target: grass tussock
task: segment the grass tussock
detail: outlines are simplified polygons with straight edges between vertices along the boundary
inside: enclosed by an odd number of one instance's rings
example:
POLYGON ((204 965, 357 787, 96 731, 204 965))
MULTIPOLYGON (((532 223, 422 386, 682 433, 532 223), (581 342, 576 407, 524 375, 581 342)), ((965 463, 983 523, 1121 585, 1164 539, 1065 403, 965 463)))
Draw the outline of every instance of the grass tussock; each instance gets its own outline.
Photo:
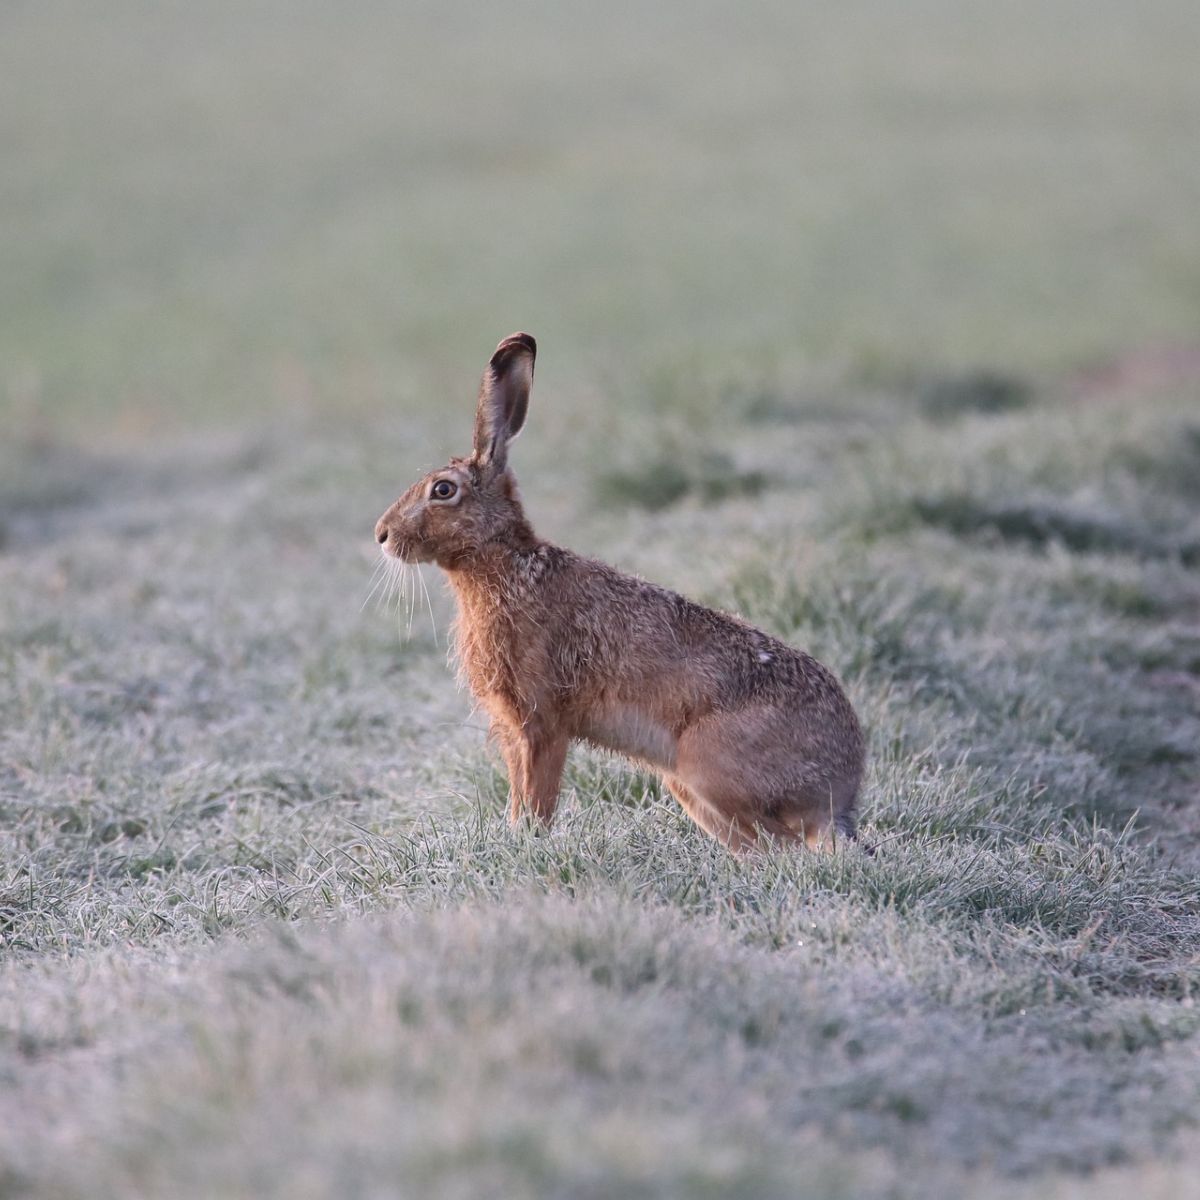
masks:
POLYGON ((599 476, 595 485, 595 495, 603 505, 618 508, 639 507, 655 513, 692 496, 704 504, 712 505, 736 496, 757 496, 767 485, 767 478, 761 470, 740 470, 729 455, 713 451, 706 452, 685 456, 667 455, 630 469, 610 471, 599 476))
POLYGON ((954 493, 914 498, 911 513, 916 520, 962 537, 985 536, 1041 547, 1056 544, 1081 553, 1120 553, 1146 557, 1177 557, 1187 566, 1200 562, 1200 544, 1188 539, 1171 539, 1129 521, 1095 511, 1070 506, 1059 501, 992 503, 969 494, 954 493))
POLYGON ((950 419, 966 414, 1001 414, 1024 408, 1032 401, 1033 392, 1028 382, 1009 374, 994 370, 982 369, 971 372, 945 375, 926 381, 919 391, 919 403, 925 414, 933 419, 950 419))

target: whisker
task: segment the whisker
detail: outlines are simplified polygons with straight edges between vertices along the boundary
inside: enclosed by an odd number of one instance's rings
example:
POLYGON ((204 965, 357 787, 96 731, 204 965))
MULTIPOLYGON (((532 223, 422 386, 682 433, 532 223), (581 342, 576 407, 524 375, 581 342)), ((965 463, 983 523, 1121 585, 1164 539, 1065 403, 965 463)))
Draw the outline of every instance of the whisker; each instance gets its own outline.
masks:
POLYGON ((438 647, 438 634, 430 594, 424 576, 419 567, 416 570, 417 576, 425 601, 426 608, 428 612, 431 624, 431 630, 435 647, 438 647))
POLYGON ((392 563, 385 559, 385 571, 381 581, 381 588, 376 598, 376 610, 386 613, 389 593, 391 588, 393 573, 392 563))
POLYGON ((406 567, 402 561, 392 559, 390 573, 389 584, 383 607, 386 614, 391 607, 393 600, 398 600, 402 586, 403 578, 406 567))
POLYGON ((414 573, 419 580, 419 568, 414 566, 406 570, 405 577, 406 594, 408 599, 408 614, 405 640, 411 640, 413 618, 416 600, 416 585, 412 578, 414 573))
POLYGON ((390 585, 392 571, 389 563, 382 577, 381 578, 379 588, 375 596, 374 606, 376 611, 386 613, 387 603, 387 596, 390 585))
POLYGON ((389 593, 391 588, 393 572, 391 561, 385 560, 385 571, 380 582, 380 589, 376 597, 375 604, 376 611, 386 613, 389 593))
POLYGON ((402 562, 398 565, 395 577, 392 597, 395 601, 395 611, 398 639, 403 641, 403 615, 407 602, 409 567, 407 563, 402 562))
POLYGON ((407 571, 407 565, 401 561, 396 561, 393 566, 385 608, 385 612, 390 615, 394 609, 397 615, 401 610, 404 588, 404 582, 407 571))
POLYGON ((435 615, 429 590, 419 566, 382 554, 372 574, 360 611, 374 598, 376 609, 386 613, 390 611, 394 601, 399 635, 404 640, 411 640, 416 608, 422 599, 429 617, 435 646, 440 645, 435 615))
POLYGON ((358 611, 362 612, 383 583, 386 577, 387 569, 387 560, 381 555, 374 569, 368 584, 368 590, 358 611))

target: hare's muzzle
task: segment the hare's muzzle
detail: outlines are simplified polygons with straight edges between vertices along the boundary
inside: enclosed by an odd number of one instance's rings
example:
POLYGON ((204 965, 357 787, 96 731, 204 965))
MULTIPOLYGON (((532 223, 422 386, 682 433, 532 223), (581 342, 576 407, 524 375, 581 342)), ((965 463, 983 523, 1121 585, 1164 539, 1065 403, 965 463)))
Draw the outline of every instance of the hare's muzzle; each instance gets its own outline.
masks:
POLYGON ((375 529, 375 537, 385 555, 407 561, 409 557, 409 548, 394 521, 389 521, 390 511, 377 521, 375 529))
POLYGON ((381 517, 375 527, 375 536, 384 555, 407 562, 428 561, 431 556, 425 552, 425 548, 421 538, 416 535, 411 523, 398 516, 394 507, 381 517))

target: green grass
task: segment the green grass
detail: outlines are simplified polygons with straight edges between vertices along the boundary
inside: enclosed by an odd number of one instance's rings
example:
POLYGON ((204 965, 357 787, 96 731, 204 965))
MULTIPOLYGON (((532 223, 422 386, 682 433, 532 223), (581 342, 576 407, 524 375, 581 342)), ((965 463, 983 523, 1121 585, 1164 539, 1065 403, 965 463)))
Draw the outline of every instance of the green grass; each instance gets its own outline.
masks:
POLYGON ((1180 351, 1200 318, 1195 11, 1183 2, 1022 5, 975 11, 944 3, 633 10, 283 5, 150 6, 123 0, 99 16, 73 4, 16 6, 0 19, 0 791, 0 1196, 314 1196, 1161 1197, 1187 1195, 1200 1164, 1200 824, 1194 806, 1200 771, 1200 381, 1180 351), (531 422, 513 457, 534 522, 548 535, 736 612, 813 651, 844 677, 871 737, 860 849, 734 861, 687 822, 654 779, 597 754, 573 753, 555 831, 542 837, 504 825, 505 780, 446 664, 447 596, 367 604, 376 516, 420 468, 466 446, 476 375, 500 335, 530 327, 542 345, 531 422))

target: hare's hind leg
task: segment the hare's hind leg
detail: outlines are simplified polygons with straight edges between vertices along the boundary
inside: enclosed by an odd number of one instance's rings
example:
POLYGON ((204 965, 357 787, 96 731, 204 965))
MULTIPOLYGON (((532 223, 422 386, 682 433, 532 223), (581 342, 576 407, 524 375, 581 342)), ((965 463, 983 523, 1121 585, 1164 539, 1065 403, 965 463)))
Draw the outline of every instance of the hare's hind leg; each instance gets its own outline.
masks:
POLYGON ((736 854, 741 854, 752 848, 756 841, 753 831, 747 829, 734 817, 728 817, 704 800, 676 775, 664 775, 664 782, 688 816, 710 836, 723 843, 736 854))
POLYGON ((702 797, 678 776, 669 774, 663 776, 665 784, 691 819, 713 838, 723 843, 735 854, 742 855, 761 847, 764 835, 788 842, 799 840, 795 831, 779 821, 767 818, 751 822, 742 815, 714 805, 702 797))
MULTIPOLYGON (((828 784, 811 748, 798 738, 794 716, 775 707, 714 714, 685 730, 679 740, 674 773, 705 812, 715 813, 718 819, 741 830, 764 833, 781 840, 806 843, 810 848, 832 848, 835 830, 843 834, 847 819, 852 820, 853 798, 840 783, 828 784)), ((703 827, 714 833, 711 820, 696 814, 685 802, 684 806, 703 827)))

